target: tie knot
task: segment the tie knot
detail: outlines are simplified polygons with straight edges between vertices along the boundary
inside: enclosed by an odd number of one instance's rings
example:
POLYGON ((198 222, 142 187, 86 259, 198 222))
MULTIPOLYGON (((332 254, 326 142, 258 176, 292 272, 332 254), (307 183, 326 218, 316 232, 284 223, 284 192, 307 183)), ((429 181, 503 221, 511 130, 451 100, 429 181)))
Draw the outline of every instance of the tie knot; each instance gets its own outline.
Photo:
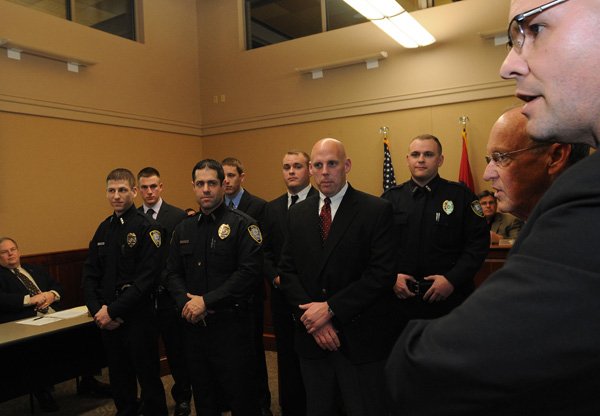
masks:
POLYGON ((151 217, 154 217, 155 211, 151 208, 149 208, 146 212, 147 215, 151 217))
POLYGON ((324 200, 324 204, 326 205, 330 205, 331 201, 329 197, 326 197, 324 200))
POLYGON ((290 206, 296 204, 299 199, 299 195, 291 195, 291 201, 290 206))

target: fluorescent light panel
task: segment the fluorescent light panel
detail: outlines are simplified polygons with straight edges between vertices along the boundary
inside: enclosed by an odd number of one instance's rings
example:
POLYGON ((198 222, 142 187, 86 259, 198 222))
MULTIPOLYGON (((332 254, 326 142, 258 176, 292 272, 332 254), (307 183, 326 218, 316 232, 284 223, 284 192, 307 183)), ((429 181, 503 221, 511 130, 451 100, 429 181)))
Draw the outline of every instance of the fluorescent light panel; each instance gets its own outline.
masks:
POLYGON ((406 48, 415 48, 419 46, 425 46, 435 42, 435 38, 419 23, 394 0, 343 0, 348 4, 379 27, 382 30, 396 41, 406 48))

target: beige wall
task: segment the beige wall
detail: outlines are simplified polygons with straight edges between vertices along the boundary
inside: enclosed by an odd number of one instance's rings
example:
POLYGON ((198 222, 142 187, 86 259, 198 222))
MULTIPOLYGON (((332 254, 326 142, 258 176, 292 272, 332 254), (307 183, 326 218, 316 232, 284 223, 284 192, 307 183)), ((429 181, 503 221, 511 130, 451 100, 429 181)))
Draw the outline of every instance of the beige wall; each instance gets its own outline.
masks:
POLYGON ((418 11, 413 14, 437 39, 437 43, 424 48, 406 49, 397 44, 370 22, 248 51, 244 49, 241 0, 231 1, 198 1, 198 14, 200 45, 200 72, 203 91, 201 98, 203 115, 202 130, 204 135, 319 120, 508 96, 514 95, 514 83, 500 79, 498 69, 506 54, 504 46, 494 46, 493 40, 481 38, 480 33, 493 31, 506 32, 509 0, 468 0, 418 11), (381 61, 378 69, 366 70, 364 63, 324 71, 324 78, 314 80, 308 75, 299 73, 295 69, 336 62, 379 52, 388 51, 388 58, 381 61), (223 94, 226 102, 220 101, 223 94), (216 96, 219 104, 213 103, 216 96))
POLYGON ((166 185, 165 199, 183 208, 194 205, 190 184, 190 169, 202 157, 222 158, 231 155, 241 158, 248 170, 247 189, 269 200, 284 191, 279 167, 282 154, 291 147, 309 150, 317 139, 331 135, 344 141, 354 166, 349 178, 355 187, 374 194, 381 194, 382 143, 378 128, 388 125, 398 182, 406 179, 405 154, 409 138, 426 131, 441 137, 447 159, 440 172, 447 178, 456 180, 460 155, 460 115, 468 116, 469 147, 474 174, 481 190, 485 142, 492 123, 503 110, 515 103, 513 83, 500 80, 497 73, 506 51, 478 33, 505 29, 509 0, 468 0, 416 12, 415 17, 431 30, 439 41, 428 48, 404 50, 368 23, 245 52, 243 43, 242 0, 155 0, 142 2, 143 42, 133 42, 0 0, 0 37, 42 53, 83 58, 95 63, 77 74, 66 71, 64 63, 24 53, 22 61, 9 60, 0 48, 0 235, 11 235, 20 241, 26 253, 50 252, 85 247, 99 221, 111 212, 103 194, 105 173, 120 165, 136 171, 149 164, 160 168, 166 185), (383 50, 389 53, 378 69, 367 71, 362 64, 326 71, 323 79, 313 80, 294 69, 346 59, 383 50))
POLYGON ((105 179, 108 172, 117 167, 127 167, 136 174, 143 167, 151 164, 160 170, 165 187, 164 196, 167 201, 183 208, 195 205, 191 188, 191 168, 202 156, 202 145, 199 139, 192 136, 49 118, 0 112, 0 140, 2 147, 0 154, 0 235, 9 235, 21 243, 24 253, 29 254, 66 250, 86 247, 97 225, 112 212, 105 196, 105 179))
POLYGON ((198 73, 198 44, 195 0, 153 0, 144 2, 141 14, 144 34, 143 43, 131 41, 8 2, 0 1, 0 38, 6 39, 24 49, 68 57, 81 58, 95 63, 77 73, 67 72, 65 63, 24 53, 20 61, 8 59, 2 48, 0 55, 0 110, 20 112, 94 122, 192 134, 199 134, 201 121, 200 88, 198 73))
POLYGON ((353 163, 349 181, 357 188, 379 196, 382 191, 383 142, 378 128, 385 125, 391 129, 388 135, 390 139, 392 158, 398 184, 409 178, 406 162, 407 145, 413 137, 423 133, 432 133, 440 139, 444 148, 445 161, 439 172, 442 176, 451 180, 457 180, 461 154, 461 127, 459 117, 467 114, 471 120, 467 125, 470 161, 477 190, 488 189, 482 177, 485 166, 484 156, 489 130, 496 119, 504 110, 518 104, 515 98, 507 97, 376 114, 327 120, 204 137, 204 156, 220 160, 227 156, 239 157, 248 172, 244 185, 250 192, 269 200, 285 192, 281 174, 281 160, 284 153, 291 148, 303 150, 309 153, 316 140, 325 137, 333 137, 342 140, 353 163))

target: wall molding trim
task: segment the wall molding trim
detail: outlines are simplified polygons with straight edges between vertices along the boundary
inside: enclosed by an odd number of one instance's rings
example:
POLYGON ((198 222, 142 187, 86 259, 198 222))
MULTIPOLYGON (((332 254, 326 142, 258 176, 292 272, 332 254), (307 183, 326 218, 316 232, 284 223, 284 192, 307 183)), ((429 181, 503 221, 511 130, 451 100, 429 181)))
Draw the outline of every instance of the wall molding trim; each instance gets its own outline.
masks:
POLYGON ((331 119, 411 109, 415 108, 513 96, 515 87, 514 82, 502 80, 488 83, 477 84, 371 99, 326 106, 314 107, 279 113, 274 113, 201 124, 197 124, 130 113, 120 112, 88 107, 75 106, 68 104, 0 94, 0 111, 87 122, 204 137, 213 135, 331 119))
POLYGON ((202 124, 201 135, 206 136, 293 124, 346 117, 380 113, 432 106, 488 99, 514 96, 515 86, 514 81, 501 81, 413 93, 344 103, 336 105, 316 107, 287 112, 268 114, 257 116, 202 124))
POLYGON ((165 119, 144 115, 107 110, 89 107, 85 107, 57 102, 40 100, 23 97, 0 94, 0 111, 79 121, 127 127, 189 135, 200 136, 201 132, 201 124, 194 124, 176 120, 165 119))

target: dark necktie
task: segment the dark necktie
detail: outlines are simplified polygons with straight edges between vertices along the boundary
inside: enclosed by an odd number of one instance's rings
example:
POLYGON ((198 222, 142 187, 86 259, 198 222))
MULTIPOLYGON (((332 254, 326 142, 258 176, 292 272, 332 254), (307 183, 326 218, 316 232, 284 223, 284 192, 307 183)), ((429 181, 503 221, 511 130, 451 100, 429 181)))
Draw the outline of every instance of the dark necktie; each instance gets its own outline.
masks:
POLYGON ((290 207, 294 205, 299 200, 299 196, 297 195, 293 195, 292 194, 291 199, 290 207))
MULTIPOLYGON (((30 296, 34 296, 41 293, 40 289, 26 276, 22 273, 16 268, 12 270, 15 275, 25 287, 28 291, 30 296)), ((43 313, 47 313, 48 307, 43 309, 38 309, 39 312, 43 313)))
POLYGON ((230 200, 228 206, 229 208, 234 209, 235 209, 234 203, 233 200, 230 200))
POLYGON ((330 205, 331 201, 329 197, 324 198, 324 204, 321 210, 320 215, 320 228, 322 241, 324 242, 327 240, 329 233, 332 221, 331 212, 331 207, 330 205))
POLYGON ((154 219, 154 217, 155 211, 151 208, 149 208, 146 212, 146 214, 150 217, 154 219))

